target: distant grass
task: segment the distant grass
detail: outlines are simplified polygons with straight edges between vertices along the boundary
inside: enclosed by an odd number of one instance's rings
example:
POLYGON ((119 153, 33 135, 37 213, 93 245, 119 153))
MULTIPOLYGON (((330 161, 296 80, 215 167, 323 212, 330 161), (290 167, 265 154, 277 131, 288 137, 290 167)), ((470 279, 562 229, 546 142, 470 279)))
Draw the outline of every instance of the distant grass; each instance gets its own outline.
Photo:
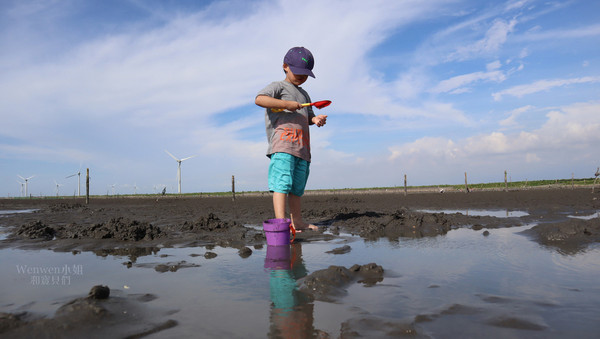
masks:
MULTIPOLYGON (((468 184, 469 190, 492 190, 513 189, 552 187, 592 187, 595 178, 580 178, 578 179, 533 180, 529 181, 501 182, 468 184)), ((172 198, 211 197, 231 197, 233 193, 229 192, 210 192, 184 193, 180 194, 176 193, 159 194, 131 194, 109 195, 90 195, 90 199, 123 198, 153 198, 168 197, 172 198)), ((369 191, 404 190, 404 186, 392 186, 388 187, 343 188, 339 189, 321 189, 307 190, 306 193, 326 193, 331 192, 336 193, 369 191)), ((459 191, 465 188, 465 184, 457 184, 453 185, 445 184, 439 185, 407 186, 407 191, 424 191, 442 189, 450 191, 454 190, 459 191)), ((31 199, 78 199, 85 200, 85 194, 79 197, 73 196, 32 196, 31 199)), ((265 191, 238 191, 235 196, 254 195, 268 193, 265 191)), ((26 197, 11 197, 11 199, 29 199, 26 197)))
MULTIPOLYGON (((510 189, 531 187, 566 186, 574 186, 581 187, 592 186, 594 178, 582 178, 580 179, 566 179, 544 180, 523 181, 507 182, 506 184, 503 182, 481 183, 468 183, 469 189, 502 189, 506 188, 510 189)), ((407 190, 441 189, 462 190, 465 188, 465 184, 456 184, 452 185, 448 184, 442 184, 438 185, 407 186, 407 190)), ((313 190, 310 191, 339 191, 350 190, 355 191, 378 190, 392 190, 404 189, 404 186, 395 186, 393 187, 382 187, 360 188, 331 189, 313 190)))

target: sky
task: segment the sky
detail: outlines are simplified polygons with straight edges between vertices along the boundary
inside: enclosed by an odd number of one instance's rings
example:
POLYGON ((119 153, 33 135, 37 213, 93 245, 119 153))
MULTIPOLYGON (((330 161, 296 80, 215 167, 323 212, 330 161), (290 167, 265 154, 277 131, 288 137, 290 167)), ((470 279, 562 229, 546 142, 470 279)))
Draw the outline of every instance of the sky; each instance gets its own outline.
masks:
POLYGON ((505 170, 510 181, 550 179, 593 178, 600 159, 600 2, 583 0, 552 1, 525 0, 493 1, 471 0, 347 0, 171 1, 143 0, 51 1, 3 0, 0 6, 0 197, 36 196, 77 195, 79 176, 82 196, 85 191, 85 171, 90 170, 90 195, 177 192, 177 163, 166 151, 180 159, 195 156, 181 163, 182 193, 230 191, 234 175, 236 191, 267 191, 268 162, 263 109, 254 104, 255 95, 270 82, 284 80, 283 57, 290 47, 305 46, 315 57, 314 77, 301 86, 316 100, 332 100, 333 104, 315 113, 329 115, 325 127, 311 127, 312 161, 307 189, 403 186, 405 174, 409 185, 462 184, 466 172, 470 183, 503 182, 505 170))

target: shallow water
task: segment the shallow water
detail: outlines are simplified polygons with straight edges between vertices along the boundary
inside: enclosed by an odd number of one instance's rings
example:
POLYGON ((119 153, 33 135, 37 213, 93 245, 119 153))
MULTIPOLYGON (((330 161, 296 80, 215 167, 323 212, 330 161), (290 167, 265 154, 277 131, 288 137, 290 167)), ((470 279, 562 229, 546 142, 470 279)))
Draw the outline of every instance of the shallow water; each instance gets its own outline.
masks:
POLYGON ((501 218, 516 217, 521 217, 529 215, 526 211, 506 210, 489 210, 471 209, 473 210, 465 209, 449 209, 439 210, 423 209, 419 212, 432 213, 440 213, 453 214, 458 213, 463 214, 469 216, 489 216, 501 218))
POLYGON ((570 215, 567 217, 573 218, 585 220, 590 220, 595 218, 599 218, 600 220, 600 211, 595 212, 597 213, 593 213, 589 215, 570 215))
POLYGON ((15 312, 25 310, 49 316, 61 305, 72 299, 86 295, 94 284, 108 285, 114 293, 150 293, 159 297, 147 303, 148 307, 177 311, 167 317, 177 320, 178 326, 151 336, 157 338, 188 336, 193 333, 206 337, 263 338, 288 328, 318 329, 338 338, 342 323, 349 321, 363 331, 374 330, 376 335, 385 336, 385 322, 372 327, 355 319, 367 316, 397 323, 413 324, 418 334, 439 338, 452 337, 533 338, 597 337, 600 330, 600 246, 595 244, 574 255, 564 255, 554 249, 538 245, 518 233, 531 226, 487 230, 489 235, 469 229, 452 230, 445 235, 432 238, 368 241, 346 235, 340 240, 296 244, 293 270, 265 270, 267 247, 253 248, 253 254, 245 259, 239 256, 237 249, 217 247, 209 250, 219 255, 213 259, 205 259, 206 247, 163 248, 149 255, 138 257, 130 268, 123 264, 131 260, 125 256, 99 256, 90 252, 78 253, 8 249, 0 250, 0 285, 0 312, 15 312), (289 282, 330 265, 349 266, 374 262, 385 268, 385 279, 370 288, 356 282, 347 288, 347 295, 335 302, 308 301, 290 287, 289 282), (155 265, 182 262, 201 265, 162 273, 154 269, 155 265), (349 253, 338 255, 324 253, 345 244, 352 247, 349 253))
POLYGON ((36 209, 27 209, 23 210, 0 210, 0 216, 12 214, 29 213, 36 211, 38 210, 36 209))

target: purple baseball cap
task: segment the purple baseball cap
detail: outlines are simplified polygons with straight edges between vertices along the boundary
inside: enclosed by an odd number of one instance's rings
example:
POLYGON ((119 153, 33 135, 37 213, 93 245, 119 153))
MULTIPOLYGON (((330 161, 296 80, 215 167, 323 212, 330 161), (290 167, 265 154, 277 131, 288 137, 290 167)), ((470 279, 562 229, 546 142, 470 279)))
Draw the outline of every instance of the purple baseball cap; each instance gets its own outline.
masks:
POLYGON ((314 64, 314 59, 312 53, 307 49, 303 47, 292 47, 287 53, 284 58, 284 63, 288 65, 292 73, 300 75, 308 75, 314 78, 316 78, 312 71, 314 64))

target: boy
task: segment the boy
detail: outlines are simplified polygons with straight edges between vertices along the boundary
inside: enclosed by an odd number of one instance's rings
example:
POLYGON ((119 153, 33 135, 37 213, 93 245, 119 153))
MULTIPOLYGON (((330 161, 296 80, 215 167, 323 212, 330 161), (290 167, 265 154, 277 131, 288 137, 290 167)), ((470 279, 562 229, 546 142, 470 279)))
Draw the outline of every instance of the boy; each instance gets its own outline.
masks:
POLYGON ((312 71, 314 64, 314 59, 310 51, 303 47, 292 47, 285 56, 283 63, 283 69, 286 75, 284 80, 271 83, 257 94, 255 101, 257 105, 266 108, 265 118, 267 139, 269 143, 267 155, 270 159, 269 174, 269 190, 273 192, 273 202, 275 217, 279 219, 285 218, 286 200, 289 205, 290 217, 293 226, 296 230, 317 229, 317 227, 303 222, 301 214, 301 200, 308 177, 311 158, 310 149, 309 125, 315 124, 319 127, 325 125, 327 116, 323 115, 315 116, 311 107, 302 107, 301 103, 311 103, 310 95, 299 86, 307 80, 308 76, 315 77, 312 71), (284 109, 278 112, 273 110, 284 109))

